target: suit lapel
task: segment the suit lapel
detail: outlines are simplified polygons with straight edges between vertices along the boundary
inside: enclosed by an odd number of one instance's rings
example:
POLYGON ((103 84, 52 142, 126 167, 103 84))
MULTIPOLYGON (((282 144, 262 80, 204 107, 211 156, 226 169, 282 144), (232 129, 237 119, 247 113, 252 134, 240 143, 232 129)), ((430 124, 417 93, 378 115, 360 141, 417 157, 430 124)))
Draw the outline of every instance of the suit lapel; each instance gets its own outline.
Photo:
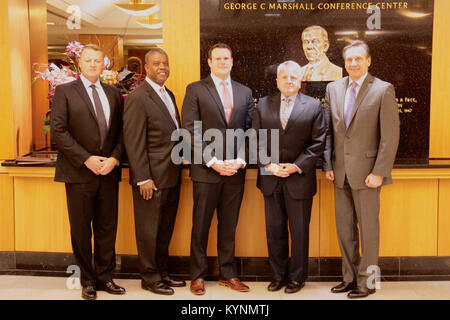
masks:
POLYGON ((77 91, 78 91, 90 113, 95 120, 95 121, 98 126, 96 114, 94 110, 94 107, 84 86, 81 79, 79 78, 74 82, 77 91))
POLYGON ((176 115, 176 119, 178 123, 179 128, 181 128, 181 121, 179 113, 177 106, 175 97, 173 93, 166 87, 166 91, 168 92, 174 106, 176 115))
POLYGON ((304 112, 306 108, 305 104, 307 103, 302 98, 302 94, 299 92, 297 96, 286 126, 285 131, 289 130, 289 129, 292 125, 293 122, 294 124, 294 120, 300 117, 303 112, 304 112))
POLYGON ((230 119, 229 124, 230 125, 235 117, 234 115, 239 113, 236 112, 239 105, 238 101, 239 97, 238 87, 234 81, 232 80, 231 79, 231 84, 233 95, 233 108, 230 119))
POLYGON ((226 126, 227 126, 226 118, 223 105, 220 98, 213 80, 212 80, 211 76, 209 76, 204 80, 208 90, 216 104, 216 106, 226 126))
POLYGON ((271 97, 271 99, 270 108, 273 119, 273 121, 276 125, 274 126, 277 128, 281 131, 283 131, 280 118, 281 95, 280 93, 279 93, 277 93, 277 94, 271 97))
POLYGON ((173 126, 176 130, 176 127, 172 117, 169 112, 166 105, 164 103, 160 97, 153 88, 147 81, 144 81, 144 84, 147 91, 150 97, 160 109, 169 121, 172 127, 173 126))
POLYGON ((339 99, 339 108, 338 112, 339 116, 342 120, 344 122, 344 126, 345 128, 344 116, 345 104, 345 100, 346 92, 348 87, 349 81, 349 77, 347 76, 341 83, 341 87, 337 92, 343 96, 340 96, 339 99))
POLYGON ((368 74, 361 87, 356 98, 355 104, 351 115, 348 127, 350 127, 350 126, 359 106, 369 90, 371 83, 372 85, 373 80, 373 76, 369 74, 368 74))

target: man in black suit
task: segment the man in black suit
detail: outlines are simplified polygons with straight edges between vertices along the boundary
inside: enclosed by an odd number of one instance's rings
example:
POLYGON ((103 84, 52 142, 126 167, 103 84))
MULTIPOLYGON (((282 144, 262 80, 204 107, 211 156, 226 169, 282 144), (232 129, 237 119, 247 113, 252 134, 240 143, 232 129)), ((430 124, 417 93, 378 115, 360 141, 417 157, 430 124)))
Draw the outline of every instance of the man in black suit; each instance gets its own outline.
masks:
POLYGON ((208 270, 207 251, 208 234, 214 212, 217 208, 218 228, 218 256, 220 268, 220 284, 242 292, 249 291, 249 287, 242 283, 237 277, 236 269, 234 261, 235 239, 235 231, 244 190, 245 174, 245 144, 238 144, 232 148, 230 146, 235 139, 227 139, 225 129, 238 129, 245 130, 251 127, 252 116, 254 108, 252 93, 248 87, 231 80, 230 75, 233 63, 231 48, 225 44, 220 43, 211 47, 208 54, 208 63, 211 71, 211 75, 200 81, 192 83, 187 87, 182 110, 183 125, 194 138, 194 131, 202 137, 207 130, 214 129, 224 138, 221 144, 218 139, 213 142, 220 145, 217 149, 211 148, 206 142, 192 143, 194 155, 190 173, 193 183, 194 204, 191 240, 191 292, 197 295, 205 294, 204 278, 208 270), (203 158, 200 163, 195 160, 199 157, 203 158), (194 122, 201 121, 200 127, 194 122), (225 152, 229 145, 229 153, 225 152))
POLYGON ((86 45, 82 51, 79 63, 81 74, 79 79, 57 87, 52 105, 51 122, 51 130, 58 149, 58 155, 54 181, 65 182, 73 252, 81 272, 82 298, 90 300, 96 299, 96 290, 103 290, 113 294, 125 294, 125 289, 115 284, 111 278, 115 267, 115 245, 118 215, 118 189, 121 176, 121 169, 118 165, 124 150, 121 140, 123 103, 123 98, 119 90, 98 80, 104 68, 104 52, 96 45, 86 45), (91 222, 94 235, 94 266, 92 266, 91 229, 91 222))
POLYGON ((185 286, 185 282, 171 279, 167 271, 168 249, 173 232, 180 194, 181 172, 181 164, 177 165, 171 160, 171 152, 177 142, 171 140, 172 133, 180 127, 180 118, 173 93, 163 85, 169 76, 169 67, 168 56, 161 48, 151 49, 146 55, 145 60, 146 79, 139 87, 127 96, 124 111, 124 141, 131 169, 130 183, 133 187, 133 196, 136 236, 142 282, 142 288, 158 294, 170 295, 174 293, 172 287, 180 287, 185 286))
POLYGON ((285 293, 295 293, 303 287, 308 274, 309 227, 313 197, 316 192, 316 162, 321 156, 325 147, 326 126, 322 107, 320 102, 299 92, 301 84, 301 68, 296 62, 287 61, 279 65, 277 72, 277 86, 281 93, 262 98, 259 102, 254 115, 253 126, 254 130, 264 129, 268 130, 267 136, 271 138, 273 129, 279 132, 279 141, 269 141, 265 139, 259 139, 258 147, 263 153, 272 156, 270 163, 260 163, 260 172, 258 176, 257 185, 264 195, 265 204, 266 230, 270 264, 273 276, 273 280, 268 287, 268 291, 277 291, 286 285, 285 293), (291 261, 289 266, 289 234, 287 226, 288 222, 291 234, 292 245, 291 252, 291 261), (278 149, 273 149, 272 144, 278 142, 278 149), (278 161, 273 157, 278 154, 278 161))

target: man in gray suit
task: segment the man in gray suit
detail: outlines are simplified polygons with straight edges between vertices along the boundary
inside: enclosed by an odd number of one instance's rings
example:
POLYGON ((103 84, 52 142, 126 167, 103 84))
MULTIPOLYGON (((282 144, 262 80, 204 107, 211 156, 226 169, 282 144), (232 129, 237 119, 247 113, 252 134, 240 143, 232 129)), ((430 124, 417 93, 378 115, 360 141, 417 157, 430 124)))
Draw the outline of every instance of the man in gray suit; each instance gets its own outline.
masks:
POLYGON ((349 292, 348 298, 363 298, 375 292, 374 284, 368 284, 370 266, 378 266, 380 186, 392 183, 391 171, 395 160, 399 139, 399 118, 393 85, 377 78, 368 73, 371 60, 369 47, 363 41, 357 40, 344 48, 345 67, 349 76, 331 83, 327 87, 325 104, 327 119, 329 124, 324 159, 324 169, 327 180, 334 181, 335 191, 335 208, 337 232, 342 258, 343 282, 330 290, 334 293, 349 292), (357 224, 359 224, 363 257, 359 253, 359 237, 357 224))

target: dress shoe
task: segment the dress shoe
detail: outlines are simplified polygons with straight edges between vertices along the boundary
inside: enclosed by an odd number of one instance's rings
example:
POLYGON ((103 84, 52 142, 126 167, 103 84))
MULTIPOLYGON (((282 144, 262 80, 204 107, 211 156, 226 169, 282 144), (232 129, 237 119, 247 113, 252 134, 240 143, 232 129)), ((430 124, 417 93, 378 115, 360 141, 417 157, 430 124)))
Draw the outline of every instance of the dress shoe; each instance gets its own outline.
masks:
POLYGON ((305 284, 304 282, 300 282, 294 281, 291 280, 286 286, 285 291, 285 293, 292 294, 290 293, 295 293, 299 291, 303 288, 305 284))
POLYGON ((94 286, 89 285, 82 288, 82 298, 86 300, 96 300, 97 298, 97 294, 95 289, 94 286))
POLYGON ((270 291, 273 292, 278 291, 285 286, 288 282, 289 281, 285 280, 278 281, 275 280, 271 282, 267 288, 269 292, 270 291))
POLYGON ((347 282, 343 281, 345 282, 342 282, 338 285, 332 288, 331 287, 331 292, 334 293, 342 293, 350 291, 355 288, 357 287, 356 283, 350 282, 352 283, 347 282))
POLYGON ((110 281, 104 284, 97 284, 97 288, 96 289, 100 291, 105 291, 111 294, 120 295, 122 295, 126 293, 126 289, 120 286, 119 286, 113 282, 113 280, 110 281))
POLYGON ((234 290, 241 292, 247 292, 251 289, 237 278, 231 278, 233 279, 223 280, 219 280, 219 283, 220 285, 229 287, 234 290))
POLYGON ((355 299, 360 298, 364 298, 376 292, 376 289, 370 289, 358 287, 357 287, 353 289, 347 294, 348 298, 355 299))
POLYGON ((184 287, 186 286, 186 282, 183 280, 177 280, 173 279, 168 276, 164 277, 162 279, 168 286, 173 287, 184 287))
POLYGON ((202 278, 198 278, 196 279, 191 281, 190 288, 190 290, 193 294, 198 295, 204 295, 205 293, 204 279, 202 278))
POLYGON ((163 280, 161 280, 156 282, 148 284, 142 282, 141 287, 143 288, 142 289, 150 291, 156 294, 167 295, 172 295, 174 294, 174 290, 167 285, 163 280))

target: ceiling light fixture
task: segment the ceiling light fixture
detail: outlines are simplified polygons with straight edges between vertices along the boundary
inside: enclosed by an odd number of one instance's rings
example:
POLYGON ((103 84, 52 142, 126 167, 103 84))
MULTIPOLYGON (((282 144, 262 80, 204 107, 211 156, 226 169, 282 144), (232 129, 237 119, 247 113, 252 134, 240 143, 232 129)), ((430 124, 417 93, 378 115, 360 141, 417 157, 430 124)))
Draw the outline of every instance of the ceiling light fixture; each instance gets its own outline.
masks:
POLYGON ((156 15, 154 14, 150 15, 149 15, 143 18, 136 19, 136 23, 137 23, 143 27, 151 29, 158 29, 162 28, 163 24, 163 21, 160 19, 156 19, 156 15))
POLYGON ((159 5, 155 4, 149 4, 143 3, 143 0, 129 0, 129 4, 115 3, 116 8, 117 7, 124 12, 131 15, 143 17, 156 13, 160 9, 159 5))

